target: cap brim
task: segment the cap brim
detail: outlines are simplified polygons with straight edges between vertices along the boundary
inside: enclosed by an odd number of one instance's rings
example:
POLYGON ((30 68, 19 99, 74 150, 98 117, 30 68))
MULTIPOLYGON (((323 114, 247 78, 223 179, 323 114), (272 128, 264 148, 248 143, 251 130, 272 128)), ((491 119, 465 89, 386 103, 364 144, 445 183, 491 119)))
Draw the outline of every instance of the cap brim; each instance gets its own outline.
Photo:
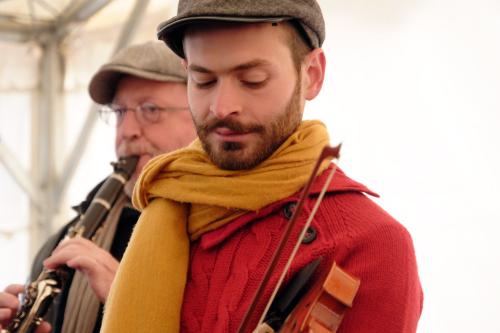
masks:
POLYGON ((123 73, 118 72, 110 70, 101 71, 94 76, 90 82, 88 90, 91 97, 96 103, 101 104, 107 104, 111 102, 114 96, 117 84, 119 80, 123 73))
POLYGON ((88 90, 91 97, 97 104, 106 104, 111 103, 114 97, 119 80, 125 75, 129 75, 145 79, 158 81, 171 82, 185 82, 185 80, 173 75, 160 74, 120 65, 115 65, 111 66, 105 66, 91 79, 88 90))
POLYGON ((158 39, 163 40, 171 49, 175 53, 182 58, 185 58, 182 43, 183 36, 184 34, 182 30, 192 23, 213 22, 244 23, 259 23, 270 22, 272 23, 286 21, 294 18, 288 16, 272 17, 250 17, 228 16, 195 16, 193 17, 185 17, 167 21, 159 25, 157 35, 158 39))

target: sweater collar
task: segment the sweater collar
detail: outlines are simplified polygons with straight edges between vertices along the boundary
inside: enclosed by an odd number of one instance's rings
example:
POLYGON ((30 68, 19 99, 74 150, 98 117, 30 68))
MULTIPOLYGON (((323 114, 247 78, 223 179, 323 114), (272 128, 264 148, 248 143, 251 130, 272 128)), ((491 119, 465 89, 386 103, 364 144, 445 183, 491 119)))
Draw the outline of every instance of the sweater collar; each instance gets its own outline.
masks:
MULTIPOLYGON (((297 202, 300 198, 301 190, 293 195, 273 203, 255 212, 250 212, 219 228, 203 235, 200 240, 201 247, 206 250, 218 245, 235 233, 241 228, 255 220, 264 218, 269 215, 279 210, 285 205, 292 202, 297 202)), ((380 196, 369 189, 364 185, 351 179, 338 167, 335 173, 332 181, 327 189, 327 193, 356 192, 364 193, 376 197, 380 196)), ((310 196, 316 195, 320 193, 325 182, 333 166, 333 164, 319 176, 315 180, 311 187, 310 196)))

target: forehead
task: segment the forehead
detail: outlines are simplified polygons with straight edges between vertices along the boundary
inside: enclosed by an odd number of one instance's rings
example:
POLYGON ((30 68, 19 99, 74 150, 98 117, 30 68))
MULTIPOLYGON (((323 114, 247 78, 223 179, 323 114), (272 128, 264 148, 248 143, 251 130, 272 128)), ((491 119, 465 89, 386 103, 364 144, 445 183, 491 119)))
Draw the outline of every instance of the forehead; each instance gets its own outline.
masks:
POLYGON ((261 60, 261 63, 281 67, 287 64, 291 64, 291 53, 286 42, 286 36, 288 32, 282 24, 274 25, 270 23, 237 24, 225 23, 209 24, 190 26, 185 32, 183 44, 188 65, 194 64, 214 71, 221 70, 228 70, 256 60, 261 60))

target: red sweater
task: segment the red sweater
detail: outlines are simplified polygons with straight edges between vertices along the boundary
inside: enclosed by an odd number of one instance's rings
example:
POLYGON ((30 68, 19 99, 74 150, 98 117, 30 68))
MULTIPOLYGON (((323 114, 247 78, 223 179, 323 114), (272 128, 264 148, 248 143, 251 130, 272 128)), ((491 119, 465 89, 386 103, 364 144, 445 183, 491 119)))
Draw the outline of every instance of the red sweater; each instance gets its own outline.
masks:
MULTIPOLYGON (((354 332, 359 333, 381 332, 385 333, 402 332, 415 332, 422 308, 423 297, 419 280, 412 241, 406 229, 363 194, 376 195, 362 185, 348 178, 342 171, 338 170, 312 223, 317 235, 315 240, 308 244, 302 244, 293 263, 287 279, 315 258, 326 257, 319 269, 329 269, 327 261, 335 260, 344 270, 361 279, 361 285, 353 304, 353 308, 347 311, 338 333, 354 332)), ((199 241, 191 244, 190 266, 182 311, 181 332, 235 332, 256 290, 280 238, 284 227, 290 217, 290 209, 299 198, 299 193, 264 208, 258 212, 245 215, 219 229, 203 235, 199 241)), ((255 327, 272 291, 269 287, 252 318, 255 327)), ((319 193, 326 177, 327 171, 314 183, 312 193, 319 193)), ((274 286, 285 261, 282 259, 272 280, 274 286)), ((315 200, 313 194, 304 207, 309 212, 315 200)), ((287 254, 291 252, 292 244, 288 244, 287 254)))

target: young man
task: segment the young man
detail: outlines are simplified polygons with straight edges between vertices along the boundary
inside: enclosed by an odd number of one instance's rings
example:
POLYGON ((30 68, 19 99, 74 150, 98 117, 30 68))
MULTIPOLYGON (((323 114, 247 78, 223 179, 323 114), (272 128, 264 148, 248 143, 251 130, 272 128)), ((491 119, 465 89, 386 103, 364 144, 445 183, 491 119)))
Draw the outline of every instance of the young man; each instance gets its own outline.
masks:
MULTIPOLYGON (((314 0, 253 1, 223 0, 188 1, 179 0, 178 15, 160 26, 159 35, 184 61, 188 75, 188 99, 199 139, 187 148, 154 160, 146 167, 135 188, 133 203, 142 213, 111 291, 102 332, 236 332, 267 268, 296 202, 322 149, 329 141, 325 126, 317 121, 301 121, 305 102, 315 98, 321 89, 325 73, 325 55, 321 47, 324 37, 324 22, 320 8, 314 0)), ((327 271, 334 261, 350 274, 359 278, 361 284, 352 308, 348 310, 338 332, 415 332, 422 307, 422 296, 412 241, 407 231, 366 196, 374 194, 364 186, 350 179, 340 169, 335 175, 313 221, 309 239, 303 241, 286 280, 317 258, 323 258, 318 270, 327 271)), ((250 319, 252 328, 256 326, 286 261, 281 258, 250 319)), ((305 211, 310 212, 332 166, 325 163, 312 187, 312 192, 305 204, 305 211)), ((293 245, 288 243, 285 253, 290 253, 293 245)), ((307 216, 300 219, 303 226, 307 216)))
MULTIPOLYGON (((89 94, 95 102, 109 106, 101 110, 101 116, 116 125, 116 135, 115 148, 118 157, 133 155, 140 156, 135 172, 126 184, 123 192, 108 215, 103 230, 94 242, 78 237, 64 241, 56 246, 76 219, 67 225, 46 243, 37 256, 33 266, 31 280, 36 279, 43 267, 54 268, 64 264, 77 270, 67 291, 56 299, 45 322, 38 328, 37 332, 49 332, 52 325, 52 332, 84 333, 99 332, 102 318, 102 305, 106 300, 114 276, 139 214, 130 204, 131 192, 139 174, 146 163, 154 156, 180 148, 186 145, 197 136, 188 110, 185 72, 178 57, 171 52, 162 42, 155 41, 128 47, 118 53, 93 76, 89 86, 89 94)), ((0 316, 1 324, 4 328, 12 318, 19 306, 17 294, 23 292, 24 285, 10 285, 0 296, 0 316)), ((96 192, 96 187, 80 206, 81 211, 85 211, 96 192)))

